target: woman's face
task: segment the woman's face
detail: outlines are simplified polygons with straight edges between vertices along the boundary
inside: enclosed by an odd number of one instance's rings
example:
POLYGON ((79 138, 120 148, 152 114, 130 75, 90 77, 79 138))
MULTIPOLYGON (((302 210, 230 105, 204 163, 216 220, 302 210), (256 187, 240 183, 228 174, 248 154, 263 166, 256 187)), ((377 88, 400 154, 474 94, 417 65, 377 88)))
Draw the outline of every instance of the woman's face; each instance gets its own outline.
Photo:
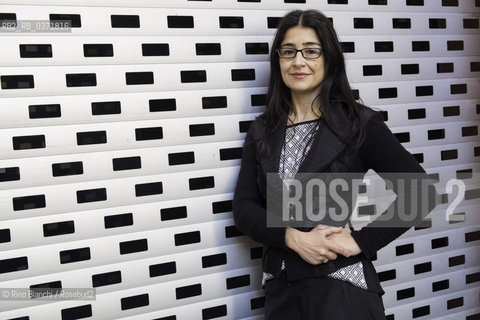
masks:
MULTIPOLYGON (((296 56, 290 59, 280 58, 280 69, 284 83, 291 90, 292 94, 312 94, 317 95, 319 92, 320 84, 324 77, 324 58, 323 54, 319 57, 315 59, 306 59, 302 56, 301 52, 297 52, 296 56)), ((320 41, 313 29, 297 26, 291 28, 286 32, 285 36, 279 48, 305 49, 303 48, 322 48, 320 41)))

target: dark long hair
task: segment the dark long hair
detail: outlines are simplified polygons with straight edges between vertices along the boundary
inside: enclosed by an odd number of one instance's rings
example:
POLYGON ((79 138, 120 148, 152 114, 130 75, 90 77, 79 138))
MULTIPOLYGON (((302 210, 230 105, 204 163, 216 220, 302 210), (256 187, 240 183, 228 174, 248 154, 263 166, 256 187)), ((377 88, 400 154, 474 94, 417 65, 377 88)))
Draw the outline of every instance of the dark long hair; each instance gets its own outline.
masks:
POLYGON ((324 50, 324 77, 321 83, 320 92, 312 103, 312 110, 317 99, 319 103, 322 115, 326 123, 339 139, 349 146, 358 147, 364 139, 365 131, 359 104, 355 100, 347 78, 343 53, 342 49, 335 31, 331 22, 324 14, 315 10, 296 10, 289 13, 280 20, 270 55, 270 79, 267 97, 267 107, 265 113, 260 117, 266 124, 265 136, 261 139, 261 152, 270 153, 270 147, 267 142, 268 135, 279 126, 283 124, 282 121, 287 119, 289 112, 294 111, 291 99, 290 89, 286 86, 282 79, 277 51, 284 39, 286 32, 291 28, 297 26, 308 28, 314 30, 324 50), (332 120, 331 112, 343 112, 352 124, 350 132, 342 135, 332 120))

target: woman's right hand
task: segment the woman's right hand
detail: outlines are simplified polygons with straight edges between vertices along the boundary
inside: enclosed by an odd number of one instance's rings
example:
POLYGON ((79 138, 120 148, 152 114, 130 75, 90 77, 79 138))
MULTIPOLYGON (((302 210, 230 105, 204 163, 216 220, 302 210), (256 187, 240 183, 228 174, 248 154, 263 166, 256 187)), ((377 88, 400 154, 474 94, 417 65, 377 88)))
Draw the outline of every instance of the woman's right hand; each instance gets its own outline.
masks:
POLYGON ((287 247, 298 253, 302 258, 302 259, 311 264, 315 265, 323 263, 327 260, 335 260, 338 253, 346 257, 350 257, 350 251, 331 240, 327 237, 333 234, 341 233, 343 229, 342 227, 335 227, 320 225, 318 225, 307 233, 293 228, 287 227, 286 232, 285 239, 287 247))

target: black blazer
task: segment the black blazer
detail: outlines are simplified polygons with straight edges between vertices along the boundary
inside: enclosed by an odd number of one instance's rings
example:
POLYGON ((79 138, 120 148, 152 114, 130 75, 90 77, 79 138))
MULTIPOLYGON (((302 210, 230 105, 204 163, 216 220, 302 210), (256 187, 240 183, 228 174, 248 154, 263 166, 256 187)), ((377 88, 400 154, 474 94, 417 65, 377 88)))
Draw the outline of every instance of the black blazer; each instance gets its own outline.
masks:
MULTIPOLYGON (((253 122, 247 134, 244 144, 242 162, 236 186, 233 203, 233 213, 236 226, 245 234, 264 245, 263 270, 279 277, 281 272, 281 262, 285 259, 287 280, 294 280, 324 276, 343 267, 363 260, 366 281, 370 290, 383 294, 382 289, 371 260, 379 249, 383 247, 408 230, 408 227, 389 228, 365 227, 360 230, 353 230, 352 235, 362 250, 362 254, 348 258, 338 255, 337 259, 326 264, 312 265, 303 260, 297 253, 285 246, 285 227, 267 227, 266 208, 266 172, 278 172, 280 156, 285 134, 286 121, 267 137, 272 150, 268 156, 260 154, 259 143, 265 131, 265 124, 260 117, 253 122)), ((299 168, 298 172, 351 172, 364 173, 371 168, 378 173, 389 172, 425 172, 412 155, 406 151, 383 122, 380 114, 364 106, 360 105, 366 126, 366 138, 356 152, 347 147, 329 128, 325 123, 321 124, 310 149, 299 168)), ((343 112, 337 112, 331 116, 334 125, 343 133, 351 127, 351 123, 343 112)))

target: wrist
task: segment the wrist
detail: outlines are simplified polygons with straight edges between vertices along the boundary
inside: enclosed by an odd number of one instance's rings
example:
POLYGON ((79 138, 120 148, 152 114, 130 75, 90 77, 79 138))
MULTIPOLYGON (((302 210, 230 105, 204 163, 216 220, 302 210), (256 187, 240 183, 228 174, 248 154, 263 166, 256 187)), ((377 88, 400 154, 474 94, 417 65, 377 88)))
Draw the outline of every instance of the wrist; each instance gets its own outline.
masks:
POLYGON ((296 229, 289 227, 287 227, 285 233, 285 243, 287 248, 292 250, 295 251, 296 238, 297 234, 299 231, 296 229))

